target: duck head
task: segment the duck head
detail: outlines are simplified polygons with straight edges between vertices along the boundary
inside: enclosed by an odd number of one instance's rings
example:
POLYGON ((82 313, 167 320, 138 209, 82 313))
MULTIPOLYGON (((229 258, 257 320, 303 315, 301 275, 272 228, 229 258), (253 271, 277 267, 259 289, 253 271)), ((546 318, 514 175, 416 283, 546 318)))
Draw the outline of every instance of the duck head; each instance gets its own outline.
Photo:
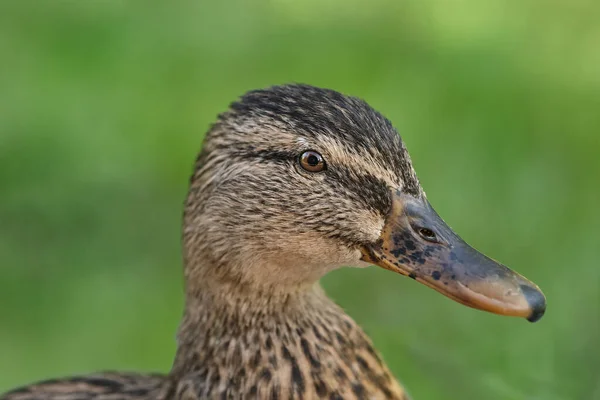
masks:
POLYGON ((188 293, 228 285, 241 293, 267 293, 300 291, 313 285, 326 273, 342 266, 366 267, 372 264, 412 278, 465 305, 498 314, 523 317, 535 322, 544 314, 545 298, 536 285, 505 266, 487 257, 465 243, 435 212, 421 187, 401 138, 390 122, 360 99, 343 95, 337 92, 304 85, 284 85, 247 93, 219 118, 207 134, 193 174, 184 217, 184 252, 188 293))

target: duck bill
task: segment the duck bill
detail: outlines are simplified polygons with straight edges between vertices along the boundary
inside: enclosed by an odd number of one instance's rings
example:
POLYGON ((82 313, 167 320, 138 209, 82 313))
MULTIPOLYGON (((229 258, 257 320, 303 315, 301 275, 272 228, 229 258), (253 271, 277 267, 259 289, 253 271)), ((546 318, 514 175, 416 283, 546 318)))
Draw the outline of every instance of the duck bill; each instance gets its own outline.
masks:
POLYGON ((512 270, 480 253, 462 240, 439 216, 426 199, 397 193, 394 197, 392 208, 388 216, 380 238, 377 242, 363 247, 363 260, 412 278, 456 301, 470 307, 502 315, 523 317, 532 322, 539 320, 544 314, 546 303, 544 295, 536 285, 512 270))

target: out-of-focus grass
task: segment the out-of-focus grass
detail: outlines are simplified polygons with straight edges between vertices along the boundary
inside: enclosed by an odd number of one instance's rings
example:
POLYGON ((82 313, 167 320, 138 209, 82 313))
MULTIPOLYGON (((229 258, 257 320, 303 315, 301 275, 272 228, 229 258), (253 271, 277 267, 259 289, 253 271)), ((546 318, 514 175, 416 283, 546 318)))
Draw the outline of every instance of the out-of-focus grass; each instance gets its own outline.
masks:
POLYGON ((2 1, 0 10, 0 391, 41 378, 105 369, 168 370, 175 346, 174 336, 182 305, 179 241, 181 207, 192 162, 207 126, 234 98, 249 89, 291 81, 311 83, 363 97, 392 120, 403 135, 428 196, 443 217, 469 242, 539 283, 548 297, 548 315, 535 326, 520 320, 489 315, 462 307, 410 280, 374 269, 338 271, 323 281, 330 294, 368 331, 392 368, 416 399, 600 399, 600 273, 598 248, 600 221, 600 5, 594 2, 480 1, 309 1, 156 3, 109 1, 100 2, 2 1))

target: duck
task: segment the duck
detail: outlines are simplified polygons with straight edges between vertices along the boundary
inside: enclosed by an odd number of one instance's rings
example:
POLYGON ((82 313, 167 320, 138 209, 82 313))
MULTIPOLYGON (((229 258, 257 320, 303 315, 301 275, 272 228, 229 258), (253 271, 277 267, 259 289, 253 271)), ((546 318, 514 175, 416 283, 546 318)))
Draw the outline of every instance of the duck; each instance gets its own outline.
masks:
POLYGON ((410 399, 406 389, 393 375, 367 335, 342 308, 328 298, 318 281, 325 275, 342 267, 378 267, 409 277, 468 307, 507 316, 521 317, 535 323, 545 313, 546 299, 538 286, 512 270, 469 246, 444 222, 431 205, 417 177, 404 142, 390 121, 362 100, 328 89, 293 83, 249 91, 231 104, 209 128, 194 166, 184 207, 182 235, 185 305, 177 336, 177 349, 169 374, 106 372, 48 380, 15 389, 1 396, 1 400, 103 400, 130 399, 185 400, 216 399, 410 399))

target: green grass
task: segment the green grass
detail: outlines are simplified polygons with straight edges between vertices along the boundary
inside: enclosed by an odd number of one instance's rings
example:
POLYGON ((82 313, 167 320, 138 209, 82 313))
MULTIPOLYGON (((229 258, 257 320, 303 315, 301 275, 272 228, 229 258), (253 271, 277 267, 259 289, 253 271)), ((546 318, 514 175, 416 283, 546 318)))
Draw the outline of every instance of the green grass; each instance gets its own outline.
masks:
POLYGON ((458 305, 423 286, 381 270, 343 270, 324 278, 325 289, 368 331, 394 371, 416 399, 600 399, 600 211, 600 7, 597 2, 479 1, 308 1, 232 2, 11 1, 0 4, 0 392, 35 379, 104 369, 169 370, 175 346, 174 337, 182 306, 179 231, 181 208, 192 163, 208 125, 234 98, 249 89, 293 81, 328 87, 363 97, 392 120, 404 137, 428 197, 446 221, 470 243, 541 285, 548 299, 548 314, 537 324, 485 314, 458 305))

